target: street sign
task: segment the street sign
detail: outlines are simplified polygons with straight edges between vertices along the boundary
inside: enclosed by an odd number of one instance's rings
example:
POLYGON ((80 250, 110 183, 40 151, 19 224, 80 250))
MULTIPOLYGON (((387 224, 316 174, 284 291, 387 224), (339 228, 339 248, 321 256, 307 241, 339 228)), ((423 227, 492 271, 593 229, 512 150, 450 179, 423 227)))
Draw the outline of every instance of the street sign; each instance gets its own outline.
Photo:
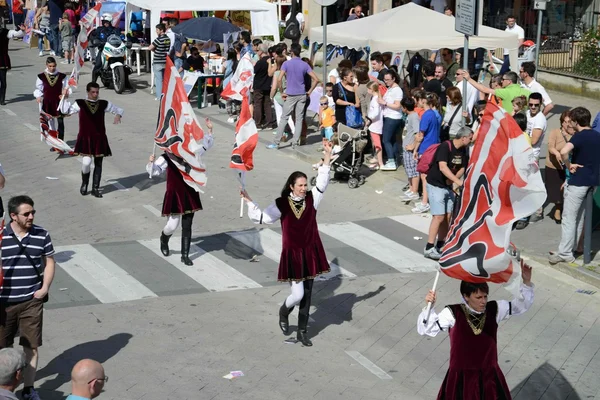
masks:
POLYGON ((534 4, 534 10, 546 10, 547 2, 548 1, 542 0, 538 1, 535 1, 534 4))
POLYGON ((456 6, 455 29, 458 32, 468 36, 478 36, 478 27, 479 23, 478 18, 478 8, 479 0, 456 0, 456 6))
POLYGON ((338 1, 336 0, 312 0, 319 5, 324 6, 329 6, 334 4, 338 1))

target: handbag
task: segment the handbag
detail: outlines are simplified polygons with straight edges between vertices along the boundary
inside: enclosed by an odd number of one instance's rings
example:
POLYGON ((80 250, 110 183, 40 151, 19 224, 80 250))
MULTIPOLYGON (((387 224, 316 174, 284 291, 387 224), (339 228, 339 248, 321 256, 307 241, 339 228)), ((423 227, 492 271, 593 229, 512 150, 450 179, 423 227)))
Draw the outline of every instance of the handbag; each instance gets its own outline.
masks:
MULTIPOLYGON (((345 110, 346 126, 353 128, 359 128, 363 126, 364 122, 361 114, 359 110, 353 105, 348 105, 345 110)), ((345 101, 347 101, 346 93, 341 83, 338 83, 340 89, 343 95, 345 101)))
MULTIPOLYGON (((18 241, 18 239, 14 233, 11 234, 15 240, 20 248, 21 252, 25 255, 28 260, 33 267, 40 282, 43 286, 43 280, 39 271, 37 267, 31 257, 28 253, 25 246, 24 247, 19 239, 18 241)), ((49 298, 49 297, 48 293, 42 298, 42 302, 44 303, 48 302, 49 298)))
POLYGON ((442 127, 440 134, 440 141, 445 141, 450 139, 450 128, 455 117, 458 112, 462 107, 460 105, 456 107, 456 108, 450 119, 448 124, 443 126, 442 127))

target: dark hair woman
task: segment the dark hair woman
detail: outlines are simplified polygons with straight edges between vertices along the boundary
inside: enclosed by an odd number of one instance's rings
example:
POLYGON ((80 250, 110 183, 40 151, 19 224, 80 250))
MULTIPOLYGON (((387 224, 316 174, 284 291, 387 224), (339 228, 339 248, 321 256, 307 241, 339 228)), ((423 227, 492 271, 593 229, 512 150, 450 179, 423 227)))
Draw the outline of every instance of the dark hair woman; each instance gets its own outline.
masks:
POLYGON ((291 289, 291 293, 284 302, 279 311, 279 324, 284 335, 289 335, 289 325, 288 316, 296 305, 300 305, 298 320, 297 340, 305 346, 313 346, 307 335, 307 326, 314 278, 319 275, 331 271, 319 234, 316 218, 317 210, 329 182, 330 162, 332 147, 331 143, 324 143, 325 156, 323 164, 319 169, 316 185, 309 192, 307 188, 307 178, 304 173, 297 171, 291 174, 287 180, 279 198, 262 211, 244 189, 241 194, 248 206, 248 215, 255 224, 272 224, 280 219, 282 228, 282 252, 278 272, 278 282, 289 282, 291 289))
POLYGON ((423 309, 419 316, 417 329, 419 334, 434 337, 441 331, 448 331, 450 339, 450 353, 449 368, 436 399, 456 400, 469 398, 474 400, 487 399, 511 399, 511 393, 498 363, 497 334, 499 322, 523 313, 531 307, 534 297, 533 285, 531 282, 532 268, 522 262, 522 275, 521 296, 511 301, 501 300, 488 302, 489 286, 485 283, 473 283, 462 281, 460 287, 462 299, 461 303, 447 306, 438 314, 432 309, 437 297, 434 291, 429 292, 425 300, 432 303, 431 313, 425 325, 427 309, 423 309))

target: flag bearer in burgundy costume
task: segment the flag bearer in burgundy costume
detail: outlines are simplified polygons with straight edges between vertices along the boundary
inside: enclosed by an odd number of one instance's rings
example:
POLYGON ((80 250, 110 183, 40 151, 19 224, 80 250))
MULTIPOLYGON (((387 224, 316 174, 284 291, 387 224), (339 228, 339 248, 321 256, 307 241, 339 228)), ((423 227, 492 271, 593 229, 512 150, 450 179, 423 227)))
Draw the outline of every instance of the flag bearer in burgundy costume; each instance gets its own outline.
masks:
POLYGON ((307 192, 307 178, 304 173, 297 171, 291 174, 286 183, 279 198, 262 212, 257 204, 253 202, 246 191, 241 192, 248 205, 248 215, 253 222, 259 224, 272 224, 280 219, 282 228, 282 252, 278 272, 278 281, 291 283, 291 293, 284 302, 279 311, 279 325, 285 335, 289 334, 289 327, 288 316, 296 305, 300 305, 298 320, 297 339, 305 346, 313 346, 307 335, 307 326, 314 278, 319 275, 331 271, 319 234, 316 218, 317 210, 329 181, 330 161, 332 148, 330 143, 324 143, 325 156, 323 165, 319 167, 316 186, 307 192))
POLYGON ((94 168, 92 188, 91 194, 95 197, 99 198, 103 197, 99 190, 102 172, 102 164, 104 158, 112 155, 107 138, 105 124, 105 113, 111 113, 115 115, 114 120, 114 124, 120 124, 124 110, 114 105, 108 101, 99 99, 99 85, 95 83, 91 82, 86 85, 87 97, 85 100, 79 99, 73 103, 63 102, 64 106, 67 110, 64 114, 71 115, 79 112, 79 131, 74 151, 74 153, 83 156, 82 165, 82 184, 80 190, 81 195, 86 195, 88 187, 91 168, 92 156, 94 161, 94 168))
MULTIPOLYGON (((157 177, 166 171, 167 176, 166 183, 166 190, 163 202, 162 215, 168 217, 167 223, 161 232, 160 243, 161 252, 165 257, 170 255, 170 250, 168 244, 170 238, 181 222, 182 226, 181 251, 181 261, 186 265, 190 266, 194 264, 189 257, 190 250, 193 218, 196 211, 202 210, 202 206, 199 193, 185 182, 177 166, 171 161, 169 152, 164 154, 155 159, 155 155, 151 155, 146 168, 151 177, 157 177)), ((214 143, 212 122, 207 118, 205 119, 208 130, 208 134, 204 136, 203 148, 200 148, 198 156, 203 154, 212 147, 214 143)))
MULTIPOLYGON (((498 323, 515 315, 519 315, 525 312, 531 307, 534 297, 533 285, 531 281, 531 267, 523 264, 522 271, 523 283, 521 287, 522 299, 491 301, 487 300, 489 289, 487 283, 469 283, 462 280, 460 288, 462 299, 461 304, 448 305, 438 314, 432 309, 427 325, 424 324, 426 309, 421 312, 418 321, 418 334, 435 337, 440 331, 448 331, 450 338, 450 353, 449 368, 438 395, 437 400, 511 400, 511 393, 498 363, 497 338, 498 323)), ((436 292, 430 291, 425 301, 435 303, 436 292)))
MULTIPOLYGON (((33 94, 37 101, 41 106, 42 111, 53 117, 53 120, 57 122, 58 128, 58 138, 64 141, 64 120, 62 114, 59 112, 58 107, 62 96, 72 93, 68 87, 68 77, 57 70, 57 64, 54 57, 48 57, 46 61, 46 70, 37 76, 34 93, 33 94)), ((50 150, 55 151, 52 147, 50 150)))

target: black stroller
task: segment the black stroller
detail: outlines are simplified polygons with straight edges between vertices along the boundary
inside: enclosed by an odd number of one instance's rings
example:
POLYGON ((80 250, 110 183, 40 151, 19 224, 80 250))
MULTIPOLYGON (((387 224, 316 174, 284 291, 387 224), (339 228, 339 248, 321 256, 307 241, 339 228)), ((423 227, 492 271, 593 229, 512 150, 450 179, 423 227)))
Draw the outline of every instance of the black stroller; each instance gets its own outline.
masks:
MULTIPOLYGON (((354 129, 338 123, 338 131, 341 150, 335 155, 338 157, 331 161, 331 169, 334 173, 335 180, 347 180, 349 188, 356 188, 365 183, 366 175, 359 175, 359 171, 362 165, 363 159, 363 151, 367 144, 367 132, 363 130, 354 129)), ((316 186, 316 176, 311 178, 310 183, 312 186, 316 186)))

